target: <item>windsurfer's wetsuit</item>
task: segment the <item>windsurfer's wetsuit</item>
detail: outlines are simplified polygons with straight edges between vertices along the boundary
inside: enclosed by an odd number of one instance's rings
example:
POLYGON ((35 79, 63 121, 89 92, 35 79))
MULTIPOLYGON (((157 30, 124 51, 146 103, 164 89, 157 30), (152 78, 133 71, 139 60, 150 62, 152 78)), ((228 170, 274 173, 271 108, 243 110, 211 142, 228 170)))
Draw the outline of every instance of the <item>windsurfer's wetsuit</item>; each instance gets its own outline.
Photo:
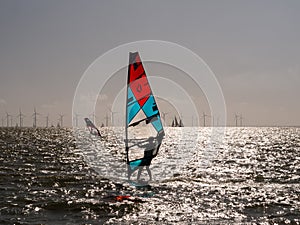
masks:
POLYGON ((146 145, 145 146, 144 157, 140 159, 135 160, 135 162, 140 161, 139 164, 133 169, 132 170, 128 159, 128 178, 129 180, 131 175, 135 170, 139 169, 138 175, 137 177, 138 181, 141 174, 141 171, 145 165, 151 181, 152 179, 152 177, 151 172, 149 167, 153 158, 156 157, 157 154, 161 144, 162 139, 164 135, 164 133, 160 133, 156 138, 156 147, 154 144, 154 137, 150 137, 149 139, 149 143, 146 145), (146 149, 150 147, 155 147, 151 149, 146 149))
POLYGON ((153 153, 155 149, 151 149, 153 150, 145 150, 144 153, 144 158, 143 156, 142 161, 140 165, 141 166, 150 166, 152 160, 155 156, 154 157, 153 153))
MULTIPOLYGON (((150 181, 152 179, 151 174, 149 167, 153 158, 157 155, 158 147, 157 149, 146 150, 145 149, 143 158, 141 158, 134 161, 140 161, 138 165, 132 169, 130 165, 130 163, 128 163, 128 179, 130 179, 131 174, 138 169, 139 169, 138 178, 139 178, 141 171, 144 166, 146 166, 148 173, 150 177, 150 181), (152 153, 156 150, 156 154, 154 154, 152 153)), ((133 163, 132 161, 131 163, 133 163)))
POLYGON ((148 173, 149 177, 149 181, 153 180, 152 179, 152 174, 150 169, 150 165, 152 160, 155 156, 154 157, 153 153, 155 149, 151 149, 153 150, 145 150, 144 153, 144 158, 143 156, 142 161, 139 167, 139 170, 137 176, 137 180, 140 180, 141 173, 144 167, 146 167, 146 169, 148 173))

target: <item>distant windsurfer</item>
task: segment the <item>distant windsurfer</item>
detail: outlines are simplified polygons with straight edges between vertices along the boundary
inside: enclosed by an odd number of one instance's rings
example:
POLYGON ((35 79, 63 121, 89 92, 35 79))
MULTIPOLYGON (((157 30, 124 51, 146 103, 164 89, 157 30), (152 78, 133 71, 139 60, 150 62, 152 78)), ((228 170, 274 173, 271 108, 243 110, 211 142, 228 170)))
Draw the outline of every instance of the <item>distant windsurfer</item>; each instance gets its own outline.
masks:
POLYGON ((84 118, 87 127, 90 132, 90 134, 97 135, 100 137, 101 137, 101 134, 97 127, 92 123, 93 122, 88 119, 88 118, 84 118))

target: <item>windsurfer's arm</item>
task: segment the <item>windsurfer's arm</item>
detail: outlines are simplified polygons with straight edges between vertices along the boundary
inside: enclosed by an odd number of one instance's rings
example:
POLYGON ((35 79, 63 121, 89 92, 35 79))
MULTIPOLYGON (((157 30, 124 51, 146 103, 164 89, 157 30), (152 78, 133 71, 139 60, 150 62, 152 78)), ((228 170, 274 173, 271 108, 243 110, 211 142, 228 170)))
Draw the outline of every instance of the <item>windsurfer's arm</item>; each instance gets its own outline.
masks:
POLYGON ((141 143, 136 143, 130 146, 127 146, 130 148, 136 146, 140 147, 141 148, 145 147, 145 145, 141 145, 141 143))
POLYGON ((124 142, 128 145, 129 141, 133 142, 134 141, 136 142, 130 146, 128 147, 130 148, 135 146, 144 147, 148 145, 144 143, 149 141, 147 140, 149 139, 129 139, 125 140, 124 138, 124 142))

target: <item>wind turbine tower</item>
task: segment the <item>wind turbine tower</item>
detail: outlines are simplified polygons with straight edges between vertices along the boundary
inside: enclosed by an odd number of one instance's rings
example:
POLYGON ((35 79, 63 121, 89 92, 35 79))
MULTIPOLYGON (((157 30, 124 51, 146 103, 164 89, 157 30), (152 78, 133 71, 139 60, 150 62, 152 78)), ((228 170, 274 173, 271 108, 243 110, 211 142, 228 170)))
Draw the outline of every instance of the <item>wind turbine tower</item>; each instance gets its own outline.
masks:
POLYGON ((111 113, 111 125, 113 128, 114 124, 114 115, 119 112, 113 111, 110 109, 109 110, 111 113))
POLYGON ((243 119, 242 114, 240 114, 240 126, 243 126, 243 121, 244 117, 243 119))
POLYGON ((166 115, 170 113, 168 112, 162 112, 162 118, 164 122, 164 126, 166 126, 166 115))
POLYGON ((75 122, 75 126, 78 127, 78 119, 80 115, 76 113, 74 117, 75 122))
POLYGON ((36 108, 34 106, 34 112, 32 116, 33 116, 33 127, 36 128, 37 126, 37 115, 38 115, 40 114, 36 112, 36 108))
POLYGON ((208 115, 206 115, 203 111, 203 125, 205 128, 206 124, 206 117, 208 117, 208 115))
POLYGON ((63 121, 64 115, 62 114, 58 115, 60 116, 59 120, 60 122, 60 126, 63 127, 63 121))
POLYGON ((19 108, 19 115, 18 113, 19 121, 19 126, 22 127, 23 127, 23 118, 25 115, 21 112, 21 108, 19 108))
POLYGON ((10 115, 9 115, 6 111, 6 117, 7 127, 9 127, 9 118, 12 116, 10 115))
POLYGON ((105 126, 108 127, 108 122, 109 118, 107 114, 106 113, 105 120, 105 126))
POLYGON ((239 117, 236 113, 235 116, 235 125, 237 128, 238 124, 238 119, 239 117))

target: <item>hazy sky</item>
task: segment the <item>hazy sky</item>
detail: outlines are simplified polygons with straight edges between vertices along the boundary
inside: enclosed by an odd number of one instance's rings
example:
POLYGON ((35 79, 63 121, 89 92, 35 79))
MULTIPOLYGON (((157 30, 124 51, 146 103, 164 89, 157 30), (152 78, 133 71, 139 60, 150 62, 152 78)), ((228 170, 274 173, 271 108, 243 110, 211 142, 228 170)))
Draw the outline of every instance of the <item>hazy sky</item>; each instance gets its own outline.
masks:
MULTIPOLYGON (((195 52, 206 62, 215 74, 223 90, 226 102, 229 125, 234 123, 234 113, 242 113, 247 125, 300 125, 300 105, 298 99, 300 95, 300 1, 296 0, 281 1, 271 0, 245 1, 97 1, 30 1, 0 0, 0 117, 4 117, 6 111, 16 117, 20 106, 25 116, 25 125, 32 125, 31 115, 34 107, 42 114, 50 113, 51 122, 56 124, 59 113, 66 114, 65 123, 70 124, 73 97, 78 81, 86 69, 94 60, 107 51, 119 45, 134 41, 154 39, 175 42, 195 52)), ((41 126, 44 118, 40 117, 41 126)))

